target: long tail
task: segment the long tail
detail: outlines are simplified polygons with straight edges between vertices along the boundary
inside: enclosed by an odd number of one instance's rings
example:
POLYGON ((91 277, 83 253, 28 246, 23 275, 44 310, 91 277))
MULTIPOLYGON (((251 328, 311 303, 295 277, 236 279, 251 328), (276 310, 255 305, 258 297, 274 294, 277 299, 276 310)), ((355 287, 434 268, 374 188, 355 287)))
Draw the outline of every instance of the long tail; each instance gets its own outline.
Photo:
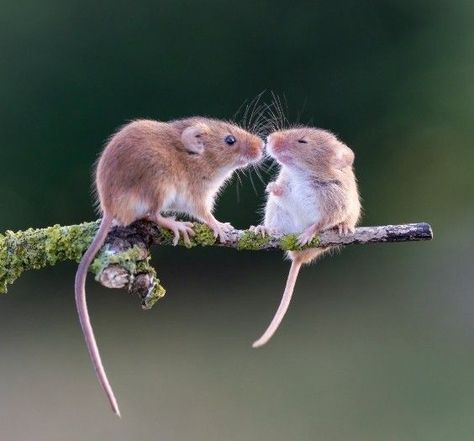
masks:
POLYGON ((95 256, 102 246, 112 225, 113 217, 109 214, 104 213, 99 229, 93 241, 83 256, 76 273, 75 284, 75 297, 78 314, 86 344, 96 373, 97 378, 106 395, 115 414, 120 417, 120 412, 116 399, 102 363, 100 355, 92 327, 88 311, 86 297, 85 286, 88 269, 95 256))
POLYGON ((270 324, 262 336, 252 344, 253 348, 261 347, 269 341, 280 325, 288 309, 293 294, 296 281, 301 267, 304 261, 296 257, 292 262, 289 272, 284 292, 279 306, 270 324))

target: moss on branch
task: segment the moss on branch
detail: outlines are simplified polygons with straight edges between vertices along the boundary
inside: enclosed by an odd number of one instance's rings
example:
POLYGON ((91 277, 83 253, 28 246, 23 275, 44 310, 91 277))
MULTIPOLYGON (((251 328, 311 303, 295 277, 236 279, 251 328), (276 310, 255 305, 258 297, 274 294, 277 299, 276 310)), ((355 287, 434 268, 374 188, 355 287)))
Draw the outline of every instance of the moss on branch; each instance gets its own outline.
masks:
MULTIPOLYGON (((171 245, 173 237, 172 233, 146 221, 139 221, 127 227, 114 227, 110 233, 104 246, 92 264, 90 270, 99 282, 108 287, 117 288, 127 287, 130 292, 140 296, 143 308, 149 308, 166 293, 149 262, 150 258, 149 250, 152 244, 171 245)), ((8 287, 25 271, 54 265, 60 262, 70 260, 78 262, 95 235, 99 226, 99 220, 70 226, 55 225, 51 227, 14 232, 9 230, 0 235, 0 293, 5 293, 8 287)), ((302 248, 297 245, 297 235, 292 234, 284 236, 263 236, 247 230, 232 230, 224 243, 217 242, 211 229, 204 224, 194 223, 195 236, 191 238, 191 244, 187 247, 204 246, 216 246, 231 247, 240 250, 261 250, 278 249, 286 251, 295 251, 308 248, 357 244, 428 240, 433 237, 430 225, 425 223, 357 228, 354 234, 340 237, 335 231, 326 231, 315 237, 309 244, 302 248)), ((180 240, 179 245, 187 246, 180 240)))

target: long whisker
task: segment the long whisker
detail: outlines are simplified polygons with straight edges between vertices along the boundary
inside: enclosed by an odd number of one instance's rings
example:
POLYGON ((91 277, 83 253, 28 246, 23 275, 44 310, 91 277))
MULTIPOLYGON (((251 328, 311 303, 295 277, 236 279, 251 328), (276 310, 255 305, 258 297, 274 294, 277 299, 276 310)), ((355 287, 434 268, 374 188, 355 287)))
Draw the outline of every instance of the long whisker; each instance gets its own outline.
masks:
POLYGON ((301 123, 302 116, 305 110, 307 103, 307 97, 305 97, 302 107, 298 113, 296 119, 296 124, 300 125, 301 123))
POLYGON ((268 133, 267 127, 268 123, 268 119, 266 113, 267 113, 267 109, 266 105, 262 105, 261 109, 254 125, 252 128, 252 132, 262 137, 265 137, 268 133))
POLYGON ((249 179, 250 181, 255 194, 256 195, 258 194, 255 184, 253 180, 252 175, 253 174, 249 173, 249 179))
MULTIPOLYGON (((232 121, 236 121, 239 120, 239 116, 242 111, 243 107, 248 103, 248 99, 247 99, 245 100, 244 100, 232 117, 232 121)), ((243 119, 243 116, 242 117, 243 119)))
POLYGON ((261 92, 252 100, 251 105, 252 108, 248 122, 248 130, 255 134, 255 129, 258 124, 262 114, 262 109, 264 108, 264 104, 260 102, 262 97, 265 92, 265 90, 261 92))
POLYGON ((267 127, 269 131, 276 131, 280 129, 279 124, 278 116, 275 112, 273 104, 269 105, 267 105, 267 112, 269 116, 268 119, 267 127))
POLYGON ((272 93, 273 101, 272 105, 273 104, 275 108, 275 112, 278 116, 279 126, 280 129, 283 129, 289 125, 289 122, 285 111, 287 111, 288 107, 285 95, 283 95, 284 99, 284 105, 282 102, 281 98, 273 92, 272 93))
POLYGON ((260 182, 265 185, 265 182, 262 177, 260 173, 259 165, 253 164, 253 170, 255 173, 260 182))
POLYGON ((236 193, 237 203, 240 203, 240 187, 242 186, 242 182, 240 174, 240 170, 236 170, 235 173, 236 178, 235 182, 236 188, 236 193))

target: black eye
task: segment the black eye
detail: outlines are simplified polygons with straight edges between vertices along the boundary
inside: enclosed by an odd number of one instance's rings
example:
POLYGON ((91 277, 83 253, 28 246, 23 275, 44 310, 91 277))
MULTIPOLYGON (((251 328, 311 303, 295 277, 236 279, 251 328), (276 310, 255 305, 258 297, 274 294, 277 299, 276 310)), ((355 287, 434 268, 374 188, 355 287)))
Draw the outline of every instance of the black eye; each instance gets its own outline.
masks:
POLYGON ((299 143, 303 143, 306 144, 307 142, 307 141, 303 139, 299 139, 298 141, 299 143))
POLYGON ((231 135, 227 135, 224 140, 226 144, 231 145, 233 145, 236 141, 235 137, 231 135))

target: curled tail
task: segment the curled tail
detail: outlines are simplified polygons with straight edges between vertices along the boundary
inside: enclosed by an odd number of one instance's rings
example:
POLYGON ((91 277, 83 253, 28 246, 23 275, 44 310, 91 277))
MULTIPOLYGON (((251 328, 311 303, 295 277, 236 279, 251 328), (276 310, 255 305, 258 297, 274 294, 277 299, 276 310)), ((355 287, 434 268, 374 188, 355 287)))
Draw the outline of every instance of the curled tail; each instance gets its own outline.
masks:
POLYGON ((270 324, 262 336, 251 345, 255 348, 265 345, 269 341, 280 325, 288 309, 293 294, 296 281, 301 267, 304 261, 297 257, 292 261, 283 295, 279 306, 270 324))
POLYGON ((99 229, 94 239, 82 258, 77 270, 75 280, 75 300, 79 318, 85 340, 96 374, 98 381, 105 392, 112 408, 115 414, 120 417, 120 411, 114 394, 103 366, 89 316, 86 299, 85 285, 88 269, 95 256, 102 246, 112 225, 113 217, 111 214, 104 213, 99 229))

